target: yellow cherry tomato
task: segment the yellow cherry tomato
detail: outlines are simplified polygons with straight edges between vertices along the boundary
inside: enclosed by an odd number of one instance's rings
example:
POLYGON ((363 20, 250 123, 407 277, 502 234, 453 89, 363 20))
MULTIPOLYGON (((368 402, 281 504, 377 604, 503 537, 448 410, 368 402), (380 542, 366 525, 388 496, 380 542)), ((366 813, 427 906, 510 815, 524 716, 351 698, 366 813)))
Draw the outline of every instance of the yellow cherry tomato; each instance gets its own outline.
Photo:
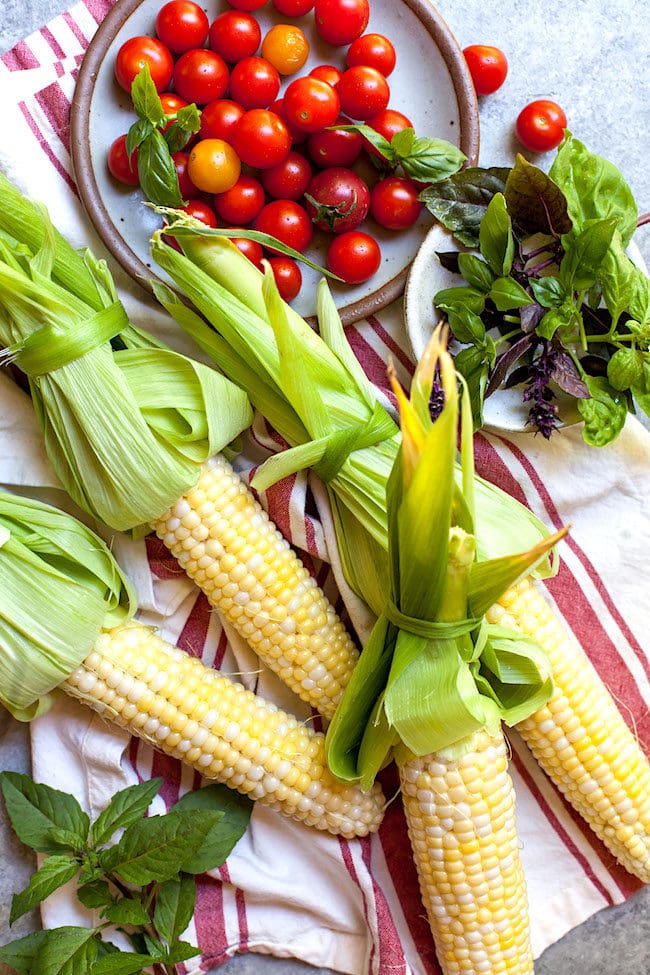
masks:
POLYGON ((211 193, 220 193, 225 192, 233 187, 239 178, 241 171, 241 162, 233 148, 222 139, 214 138, 199 140, 190 150, 187 165, 187 172, 192 183, 201 191, 211 193))
POLYGON ((303 31, 295 25, 283 24, 276 24, 268 31, 263 40, 261 51, 262 56, 272 64, 281 75, 290 75, 295 73, 303 67, 309 54, 309 43, 303 31))

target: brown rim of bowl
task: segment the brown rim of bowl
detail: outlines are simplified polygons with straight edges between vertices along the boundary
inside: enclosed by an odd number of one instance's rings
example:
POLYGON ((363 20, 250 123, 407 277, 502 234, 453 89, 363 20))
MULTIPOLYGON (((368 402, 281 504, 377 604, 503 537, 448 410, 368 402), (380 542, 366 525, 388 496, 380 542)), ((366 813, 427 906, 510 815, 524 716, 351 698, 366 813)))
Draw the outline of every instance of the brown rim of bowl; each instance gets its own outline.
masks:
MULTIPOLYGON (((125 271, 147 291, 152 294, 151 279, 157 279, 150 267, 146 266, 127 244, 115 227, 99 193, 89 152, 89 109, 99 68, 118 31, 144 0, 118 0, 99 26, 89 45, 80 68, 71 105, 71 157, 79 195, 100 239, 125 271)), ((469 72, 460 47, 440 14, 425 0, 402 0, 420 20, 436 44, 448 69, 458 104, 460 129, 459 146, 467 158, 466 166, 475 166, 478 160, 479 138, 478 103, 469 72)), ((379 289, 365 297, 340 308, 339 313, 343 324, 348 325, 376 313, 403 294, 409 269, 408 265, 379 289)))

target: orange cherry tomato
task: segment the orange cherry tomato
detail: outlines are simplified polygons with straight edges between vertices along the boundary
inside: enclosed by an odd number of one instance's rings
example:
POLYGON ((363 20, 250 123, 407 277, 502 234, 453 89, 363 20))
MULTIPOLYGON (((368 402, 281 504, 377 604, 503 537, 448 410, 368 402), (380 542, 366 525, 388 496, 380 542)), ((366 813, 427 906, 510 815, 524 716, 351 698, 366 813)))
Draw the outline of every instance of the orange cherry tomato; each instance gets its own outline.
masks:
POLYGON ((224 192, 233 187, 239 178, 241 171, 241 162, 234 149, 228 143, 221 139, 203 139, 194 144, 190 152, 187 167, 189 177, 197 188, 202 191, 215 194, 224 192))
POLYGON ((297 25, 281 24, 275 24, 267 33, 262 42, 261 53, 276 69, 280 74, 285 76, 295 74, 304 66, 310 51, 310 45, 303 31, 297 25))

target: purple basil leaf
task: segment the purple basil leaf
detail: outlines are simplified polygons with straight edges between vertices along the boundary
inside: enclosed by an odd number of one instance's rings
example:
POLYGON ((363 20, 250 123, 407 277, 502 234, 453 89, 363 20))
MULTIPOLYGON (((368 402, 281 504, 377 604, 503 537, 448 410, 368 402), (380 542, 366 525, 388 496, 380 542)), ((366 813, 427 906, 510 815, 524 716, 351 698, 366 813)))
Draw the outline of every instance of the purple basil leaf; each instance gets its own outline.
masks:
POLYGON ((540 305, 536 303, 525 306, 520 309, 520 314, 521 330, 526 334, 532 334, 544 316, 547 311, 540 305))
POLYGON ((581 378, 575 365, 570 356, 562 352, 558 352, 556 356, 552 376, 553 381, 565 392, 576 398, 583 399, 589 398, 590 394, 586 385, 581 378))
POLYGON ((490 395, 505 382, 507 374, 515 363, 529 350, 532 343, 532 339, 529 335, 525 335, 509 346, 508 349, 498 356, 496 360, 495 365, 489 377, 488 384, 485 393, 486 397, 490 395))

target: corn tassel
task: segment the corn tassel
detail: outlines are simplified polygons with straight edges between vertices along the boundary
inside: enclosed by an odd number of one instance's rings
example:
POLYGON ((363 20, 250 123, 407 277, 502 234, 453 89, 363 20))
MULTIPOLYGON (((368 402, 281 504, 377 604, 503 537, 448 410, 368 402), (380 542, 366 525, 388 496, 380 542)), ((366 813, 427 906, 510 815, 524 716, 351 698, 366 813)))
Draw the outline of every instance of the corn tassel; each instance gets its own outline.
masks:
POLYGON ((192 766, 205 777, 218 780, 257 801, 310 826, 349 838, 377 831, 383 815, 384 801, 379 786, 368 794, 356 786, 339 782, 327 769, 323 736, 227 677, 161 639, 149 628, 133 622, 102 633, 81 666, 61 685, 62 689, 160 750, 192 766))
POLYGON ((257 654, 297 695, 330 719, 358 658, 358 650, 326 597, 241 479, 221 455, 205 464, 197 484, 152 524, 156 532, 186 572, 192 578, 224 619, 233 625, 257 654))
POLYGON ((405 814, 422 894, 443 975, 502 975, 533 975, 533 962, 529 934, 527 894, 516 834, 514 786, 508 772, 508 758, 504 736, 495 738, 481 731, 472 750, 452 762, 437 754, 408 760, 399 766, 405 814))
POLYGON ((589 660, 575 641, 571 639, 544 597, 531 581, 525 580, 507 592, 488 613, 489 621, 516 628, 534 638, 548 654, 556 689, 547 704, 516 726, 540 766, 621 864, 645 883, 650 883, 650 765, 633 734, 624 721, 612 697, 589 660))

